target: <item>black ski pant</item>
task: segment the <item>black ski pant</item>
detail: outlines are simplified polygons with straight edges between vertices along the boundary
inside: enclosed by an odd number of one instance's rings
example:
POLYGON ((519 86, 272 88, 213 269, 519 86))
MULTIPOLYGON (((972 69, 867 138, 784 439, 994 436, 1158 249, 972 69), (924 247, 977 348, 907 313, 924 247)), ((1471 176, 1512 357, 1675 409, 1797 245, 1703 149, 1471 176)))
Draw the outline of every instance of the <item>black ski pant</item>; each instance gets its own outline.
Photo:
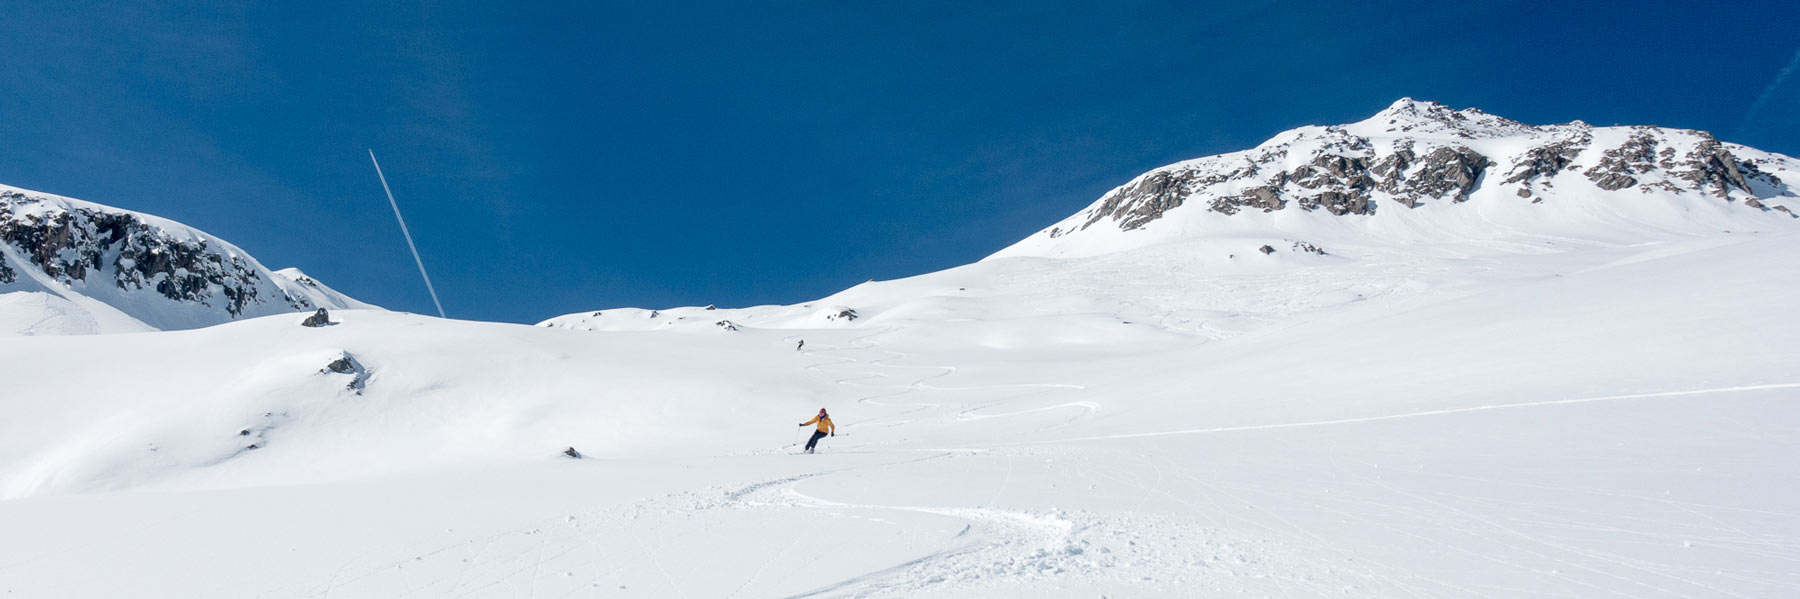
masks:
POLYGON ((805 451, 813 451, 818 441, 828 435, 825 431, 817 431, 817 429, 805 446, 805 451))

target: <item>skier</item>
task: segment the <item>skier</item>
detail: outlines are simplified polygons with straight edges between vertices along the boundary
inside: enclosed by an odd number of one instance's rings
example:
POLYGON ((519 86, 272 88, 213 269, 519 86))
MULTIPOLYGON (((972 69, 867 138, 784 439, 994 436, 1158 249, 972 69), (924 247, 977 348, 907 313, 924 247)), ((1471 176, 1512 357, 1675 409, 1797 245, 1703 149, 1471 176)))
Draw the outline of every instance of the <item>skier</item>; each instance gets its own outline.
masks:
POLYGON ((795 351, 799 351, 803 350, 804 345, 804 341, 802 338, 798 343, 795 351))
POLYGON ((835 436, 835 427, 825 409, 822 408, 814 419, 798 424, 802 427, 816 423, 817 427, 815 432, 805 446, 805 453, 814 453, 817 442, 826 435, 835 436))

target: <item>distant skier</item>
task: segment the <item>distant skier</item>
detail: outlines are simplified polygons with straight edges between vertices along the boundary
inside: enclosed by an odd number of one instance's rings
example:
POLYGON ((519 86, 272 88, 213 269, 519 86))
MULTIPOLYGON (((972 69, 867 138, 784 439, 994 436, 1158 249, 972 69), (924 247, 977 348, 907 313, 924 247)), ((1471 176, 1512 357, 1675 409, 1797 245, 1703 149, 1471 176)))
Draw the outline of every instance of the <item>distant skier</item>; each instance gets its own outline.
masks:
POLYGON ((835 437, 835 427, 825 409, 822 408, 814 419, 799 424, 798 426, 817 425, 815 432, 805 446, 805 453, 814 453, 816 444, 820 439, 829 435, 835 437))
POLYGON ((802 338, 798 343, 795 351, 799 351, 803 350, 804 345, 804 341, 802 338))

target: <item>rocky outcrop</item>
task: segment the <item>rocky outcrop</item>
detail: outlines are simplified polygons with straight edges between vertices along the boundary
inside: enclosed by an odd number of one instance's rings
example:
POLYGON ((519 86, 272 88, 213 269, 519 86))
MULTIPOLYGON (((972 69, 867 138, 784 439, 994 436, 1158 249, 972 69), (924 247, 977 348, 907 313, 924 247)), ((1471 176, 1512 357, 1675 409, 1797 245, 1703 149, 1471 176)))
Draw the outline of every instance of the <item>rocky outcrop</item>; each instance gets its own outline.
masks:
POLYGON ((1292 249, 1297 252, 1310 253, 1321 255, 1328 255, 1326 251, 1319 247, 1310 243, 1295 241, 1292 244, 1292 249))
POLYGON ((1521 158, 1513 164, 1504 183, 1529 185, 1540 181, 1547 185, 1549 179, 1560 173, 1571 169, 1575 160, 1591 141, 1591 135, 1584 132, 1528 149, 1521 158))
POLYGON ((323 327, 332 324, 329 319, 328 311, 323 308, 319 308, 314 314, 310 315, 301 322, 301 326, 308 327, 323 327))
POLYGON ((1579 122, 1534 127, 1471 109, 1453 110, 1440 104, 1405 99, 1365 121, 1343 126, 1307 127, 1283 133, 1253 149, 1183 162, 1151 171, 1106 194, 1081 214, 1042 233, 1053 240, 1105 224, 1124 232, 1142 229, 1191 204, 1220 215, 1270 213, 1293 209, 1342 216, 1373 216, 1387 201, 1411 209, 1433 202, 1464 203, 1486 188, 1493 189, 1491 197, 1534 204, 1557 200, 1562 192, 1553 190, 1559 180, 1571 193, 1661 190, 1679 194, 1697 191, 1765 211, 1784 205, 1770 200, 1796 196, 1772 171, 1794 169, 1791 159, 1758 152, 1749 160, 1705 132, 1651 127, 1598 128, 1579 122), (1586 181, 1558 176, 1577 171, 1586 181), (1597 138, 1617 147, 1594 147, 1597 138))
POLYGON ((1150 171, 1103 195, 1086 209, 992 256, 1068 257, 1101 254, 1193 237, 1251 232, 1310 235, 1317 228, 1420 239, 1459 234, 1484 235, 1479 222, 1504 223, 1494 234, 1535 230, 1534 219, 1542 219, 1547 231, 1566 231, 1570 226, 1633 227, 1654 220, 1681 230, 1683 215, 1692 215, 1699 231, 1716 228, 1702 220, 1733 217, 1705 205, 1722 201, 1732 211, 1800 213, 1800 187, 1782 180, 1800 174, 1800 160, 1721 141, 1702 131, 1653 127, 1595 127, 1579 121, 1534 127, 1471 109, 1453 110, 1440 104, 1402 99, 1369 119, 1340 126, 1307 126, 1283 132, 1250 149, 1180 162, 1150 171), (1462 204, 1481 204, 1470 218, 1444 216, 1453 227, 1435 227, 1434 216, 1408 215, 1414 210, 1433 213, 1462 204), (1653 201, 1635 202, 1628 194, 1657 194, 1653 201), (1090 228, 1105 233, 1134 233, 1124 237, 1086 234, 1090 228), (1344 217, 1348 224, 1329 224, 1331 217, 1344 217))
POLYGON ((1225 196, 1214 200, 1210 205, 1212 211, 1227 214, 1235 214, 1242 209, 1258 209, 1264 212, 1271 212, 1285 208, 1288 203, 1279 196, 1279 188, 1271 186, 1257 186, 1249 189, 1235 196, 1225 196))
POLYGON ((1384 177, 1380 188, 1394 196, 1395 200, 1410 208, 1417 207, 1423 200, 1444 198, 1447 194, 1453 202, 1465 202, 1477 186, 1487 167, 1493 163, 1489 158, 1463 146, 1442 146, 1434 149, 1418 162, 1418 167, 1409 170, 1405 164, 1393 164, 1393 175, 1384 177))
POLYGON ((277 429, 280 425, 292 419, 288 412, 264 412, 260 422, 238 430, 236 434, 238 438, 238 448, 222 458, 229 459, 239 456, 246 452, 263 448, 268 445, 268 436, 277 429))
POLYGON ((1687 154, 1688 168, 1676 172, 1675 176, 1694 184, 1696 188, 1710 190, 1721 198, 1729 198, 1733 189, 1750 192, 1750 186, 1741 166, 1741 162, 1719 142, 1707 134, 1705 139, 1687 154))
POLYGON ((339 356, 327 363, 325 367, 319 371, 319 374, 327 374, 346 375, 350 377, 346 383, 345 389, 360 395, 365 387, 370 373, 354 356, 347 352, 340 352, 339 356))
POLYGON ((374 308, 343 296, 295 270, 276 272, 266 269, 246 253, 224 241, 194 229, 156 217, 85 202, 0 186, 0 247, 5 247, 7 259, 0 259, 0 284, 34 280, 63 294, 79 294, 111 306, 153 328, 172 329, 208 326, 237 319, 325 307, 374 308))
MULTIPOLYGON (((1336 215, 1371 215, 1384 197, 1410 209, 1435 200, 1467 201, 1495 160, 1465 145, 1402 140, 1386 148, 1335 126, 1313 136, 1220 157, 1216 163, 1204 160, 1153 171, 1108 194, 1086 212, 1079 227, 1055 227, 1047 233, 1054 239, 1108 221, 1125 231, 1143 228, 1192 198, 1202 200, 1209 211, 1227 215, 1249 212, 1269 213, 1294 207, 1304 211, 1321 211, 1336 215), (1314 149, 1305 161, 1290 169, 1279 168, 1302 141, 1314 149)), ((1552 174, 1566 168, 1580 148, 1577 142, 1533 154, 1517 176, 1522 180, 1552 174)), ((1463 119, 1445 116, 1442 121, 1453 124, 1463 119)))
POLYGON ((274 301, 288 304, 287 296, 267 297, 270 285, 245 258, 220 251, 204 239, 179 239, 129 213, 83 209, 23 211, 45 201, 14 191, 0 192, 0 241, 9 244, 34 267, 64 284, 82 280, 93 285, 96 274, 121 289, 150 289, 168 300, 219 307, 233 317, 243 316, 249 306, 274 301))
POLYGON ((1204 183, 1192 177, 1193 173, 1154 172, 1110 194, 1107 198, 1103 198, 1104 205, 1082 228, 1086 228, 1105 218, 1112 218, 1122 230, 1133 230, 1159 218, 1169 210, 1182 205, 1184 199, 1204 183))
POLYGON ((1602 189, 1612 191, 1638 185, 1638 180, 1633 176, 1649 172, 1658 168, 1657 139, 1648 132, 1640 129, 1619 147, 1606 150, 1602 153, 1598 164, 1585 171, 1584 175, 1602 189))
POLYGON ((356 363, 347 354, 329 363, 322 372, 328 371, 343 374, 352 374, 358 370, 356 363))
POLYGON ((1356 214, 1363 215, 1373 214, 1375 208, 1366 191, 1362 190, 1352 190, 1347 192, 1343 191, 1326 191, 1313 196, 1303 197, 1298 200, 1298 204, 1303 210, 1312 211, 1323 209, 1334 215, 1356 214))
MULTIPOLYGON (((1773 167, 1777 161, 1766 158, 1742 160, 1738 166, 1744 174, 1746 179, 1754 184, 1761 184, 1773 189, 1778 189, 1784 186, 1784 182, 1772 173, 1764 172, 1759 165, 1768 165, 1773 167)), ((1760 190, 1755 192, 1761 194, 1760 190)))
POLYGON ((1684 155, 1664 139, 1665 131, 1650 127, 1634 127, 1632 135, 1620 146, 1602 151, 1594 165, 1584 171, 1584 175, 1599 189, 1610 191, 1636 188, 1646 192, 1659 190, 1678 193, 1692 191, 1705 193, 1721 199, 1734 200, 1734 193, 1743 198, 1745 206, 1760 209, 1771 209, 1758 194, 1757 182, 1764 186, 1764 192, 1773 194, 1782 187, 1781 179, 1759 169, 1756 162, 1742 159, 1711 135, 1702 131, 1680 131, 1696 141, 1684 155))
POLYGON ((1296 168, 1284 178, 1299 189, 1296 205, 1306 211, 1325 210, 1335 215, 1356 214, 1372 214, 1375 206, 1370 200, 1377 181, 1369 173, 1369 160, 1365 157, 1334 154, 1318 155, 1309 163, 1296 168))

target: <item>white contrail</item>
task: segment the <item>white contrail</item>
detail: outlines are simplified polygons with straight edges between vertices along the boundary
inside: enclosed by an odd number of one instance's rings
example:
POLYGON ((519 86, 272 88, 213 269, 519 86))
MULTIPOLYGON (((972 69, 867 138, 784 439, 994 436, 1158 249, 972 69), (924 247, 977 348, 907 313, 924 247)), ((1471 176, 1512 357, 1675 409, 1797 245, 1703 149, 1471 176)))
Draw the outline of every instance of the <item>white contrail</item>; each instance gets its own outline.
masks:
POLYGON ((1778 91, 1781 86, 1800 68, 1800 51, 1796 51, 1786 66, 1778 72, 1774 78, 1757 97, 1747 112, 1738 130, 1738 137, 1743 138, 1763 108, 1778 91))
POLYGON ((397 219, 427 288, 441 318, 447 318, 417 249, 406 225, 389 186, 371 149, 369 154, 397 219))

